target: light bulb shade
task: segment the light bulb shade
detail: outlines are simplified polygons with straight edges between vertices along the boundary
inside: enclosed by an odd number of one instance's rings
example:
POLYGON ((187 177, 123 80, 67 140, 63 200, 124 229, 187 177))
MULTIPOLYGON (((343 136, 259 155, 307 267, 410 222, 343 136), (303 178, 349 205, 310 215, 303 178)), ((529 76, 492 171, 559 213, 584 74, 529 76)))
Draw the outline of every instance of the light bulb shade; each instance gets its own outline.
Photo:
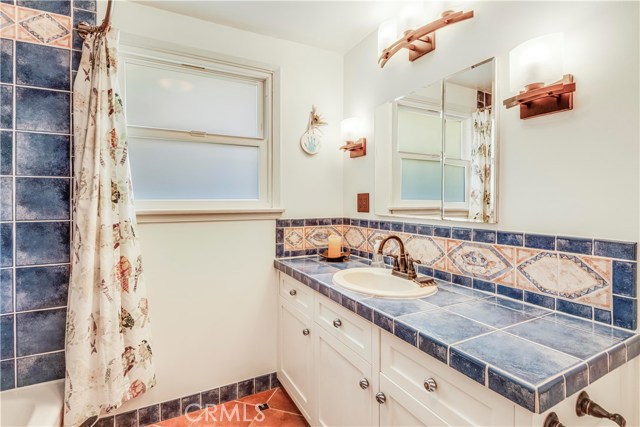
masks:
POLYGON ((342 120, 341 125, 341 134, 344 141, 355 141, 362 136, 362 122, 360 118, 355 117, 342 120))
POLYGON ((383 50, 388 47, 392 44, 397 40, 397 23, 394 18, 381 23, 378 29, 378 53, 382 53, 383 50))
POLYGON ((524 89, 525 86, 535 83, 539 83, 548 84, 559 80, 563 77, 564 66, 563 62, 564 36, 562 33, 555 33, 532 39, 521 44, 512 50, 509 55, 510 65, 510 87, 511 91, 516 93, 524 89))
POLYGON ((398 21, 396 39, 402 37, 407 30, 414 30, 425 24, 425 8, 423 2, 417 2, 408 5, 402 8, 398 16, 398 21))

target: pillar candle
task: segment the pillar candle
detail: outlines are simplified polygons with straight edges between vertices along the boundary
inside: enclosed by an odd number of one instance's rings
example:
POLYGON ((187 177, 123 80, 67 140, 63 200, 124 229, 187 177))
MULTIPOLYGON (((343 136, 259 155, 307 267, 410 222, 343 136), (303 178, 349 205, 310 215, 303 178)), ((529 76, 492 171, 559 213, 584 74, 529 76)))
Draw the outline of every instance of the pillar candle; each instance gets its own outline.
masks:
POLYGON ((328 258, 336 258, 340 257, 341 253, 342 240, 340 236, 335 235, 331 235, 328 239, 328 258))

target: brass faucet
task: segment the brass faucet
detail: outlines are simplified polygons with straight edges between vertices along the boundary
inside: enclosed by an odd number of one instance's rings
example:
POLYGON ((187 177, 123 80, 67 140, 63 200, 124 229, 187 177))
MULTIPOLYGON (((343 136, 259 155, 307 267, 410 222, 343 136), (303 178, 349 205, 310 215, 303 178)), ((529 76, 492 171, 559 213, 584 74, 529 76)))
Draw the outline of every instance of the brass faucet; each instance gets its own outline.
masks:
POLYGON ((400 255, 391 255, 394 259, 394 263, 392 273, 393 275, 410 280, 414 280, 418 277, 414 267, 414 262, 421 263, 421 261, 412 259, 410 255, 405 250, 402 240, 397 235, 389 235, 381 241, 378 251, 378 254, 382 255, 384 246, 388 241, 393 240, 398 242, 400 255))

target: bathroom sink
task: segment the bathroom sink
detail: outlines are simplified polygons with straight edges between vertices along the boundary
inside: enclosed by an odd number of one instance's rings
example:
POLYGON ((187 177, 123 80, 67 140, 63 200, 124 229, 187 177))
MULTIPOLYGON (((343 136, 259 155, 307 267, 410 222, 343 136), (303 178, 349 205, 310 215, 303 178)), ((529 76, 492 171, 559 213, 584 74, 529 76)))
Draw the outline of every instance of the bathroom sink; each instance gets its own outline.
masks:
POLYGON ((391 275, 392 270, 381 268, 352 268, 340 271, 334 274, 333 279, 334 283, 347 289, 357 292, 379 297, 392 298, 417 298, 429 296, 437 292, 437 287, 433 285, 421 287, 417 282, 391 275))

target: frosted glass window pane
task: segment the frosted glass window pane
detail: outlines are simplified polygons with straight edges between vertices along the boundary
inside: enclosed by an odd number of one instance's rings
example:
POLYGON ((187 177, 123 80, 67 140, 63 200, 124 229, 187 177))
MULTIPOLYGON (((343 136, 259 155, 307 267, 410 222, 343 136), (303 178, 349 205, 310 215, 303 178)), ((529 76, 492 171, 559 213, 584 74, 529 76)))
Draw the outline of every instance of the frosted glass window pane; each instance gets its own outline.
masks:
POLYGON ((129 142, 129 148, 132 179, 135 198, 139 200, 162 200, 166 199, 187 200, 217 199, 254 200, 259 199, 259 147, 227 145, 196 142, 161 141, 131 138, 129 142))
POLYGON ((401 196, 401 200, 441 200, 441 163, 438 161, 431 161, 407 159, 402 159, 401 196))
POLYGON ((441 150, 442 143, 441 138, 442 131, 441 126, 441 119, 437 114, 424 112, 403 108, 398 108, 398 148, 400 152, 433 155, 439 155, 441 150))
POLYGON ((445 181, 445 185, 444 196, 445 202, 465 202, 465 195, 466 191, 465 186, 465 168, 460 166, 445 165, 444 171, 445 181))
POLYGON ((462 123, 460 120, 450 119, 445 119, 445 149, 446 157, 450 159, 461 159, 461 151, 462 123))
POLYGON ((253 138, 261 136, 259 112, 260 83, 248 81, 212 74, 159 68, 155 66, 126 63, 126 108, 128 124, 136 126, 186 131, 201 131, 213 134, 253 138))

